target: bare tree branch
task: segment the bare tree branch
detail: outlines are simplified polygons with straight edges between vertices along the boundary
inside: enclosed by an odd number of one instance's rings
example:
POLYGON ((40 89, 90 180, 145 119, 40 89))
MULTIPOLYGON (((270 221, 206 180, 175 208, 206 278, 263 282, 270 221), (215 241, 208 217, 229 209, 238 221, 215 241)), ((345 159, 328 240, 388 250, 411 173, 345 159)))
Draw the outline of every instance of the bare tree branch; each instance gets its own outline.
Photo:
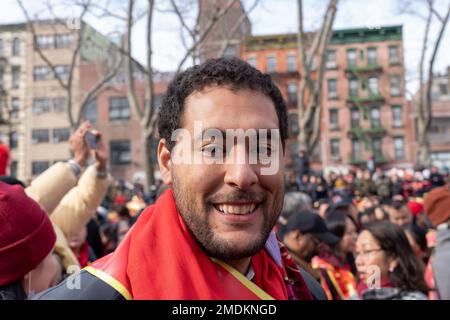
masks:
POLYGON ((78 114, 77 121, 75 127, 78 127, 80 124, 86 108, 87 106, 90 102, 105 86, 108 83, 114 78, 122 67, 123 61, 123 57, 121 56, 119 61, 116 66, 111 69, 110 72, 100 79, 88 93, 84 98, 80 105, 80 110, 78 114))
MULTIPOLYGON (((419 64, 419 78, 420 88, 419 95, 420 95, 418 107, 418 111, 419 117, 418 121, 419 123, 419 127, 423 128, 423 132, 426 132, 426 125, 427 119, 426 112, 424 93, 422 87, 424 83, 424 65, 425 57, 428 46, 428 40, 430 28, 432 17, 432 8, 433 4, 432 0, 428 1, 429 6, 429 10, 427 19, 422 47, 421 57, 419 64)), ((419 131, 422 131, 420 128, 419 131)))
POLYGON ((450 11, 450 3, 444 18, 440 17, 436 13, 433 0, 428 0, 428 14, 425 31, 419 67, 419 78, 420 82, 419 89, 419 99, 412 102, 418 105, 418 125, 419 157, 419 161, 421 165, 428 166, 431 164, 430 155, 430 144, 428 134, 431 125, 432 117, 432 104, 431 93, 434 79, 433 70, 436 56, 447 24, 449 19, 450 11), (428 40, 430 32, 430 27, 433 15, 436 15, 441 23, 437 38, 434 43, 430 59, 428 63, 428 76, 426 85, 424 81, 424 71, 425 57, 428 47, 428 40))
POLYGON ((234 4, 238 0, 229 0, 223 8, 217 7, 214 14, 213 14, 203 32, 187 51, 184 56, 181 60, 179 64, 176 72, 179 73, 182 67, 188 58, 197 48, 204 40, 211 31, 215 25, 229 10, 234 4))
POLYGON ((53 74, 59 83, 61 87, 67 90, 67 84, 63 82, 63 81, 59 75, 56 71, 56 67, 55 66, 47 57, 43 52, 40 47, 37 41, 37 34, 34 26, 34 22, 30 18, 29 14, 27 10, 23 4, 21 0, 16 0, 21 9, 25 16, 28 25, 32 34, 33 40, 33 44, 34 48, 38 53, 39 55, 50 68, 53 74))
POLYGON ((146 37, 148 51, 147 49, 147 89, 145 106, 144 115, 145 127, 148 127, 150 124, 152 116, 154 112, 154 108, 153 93, 154 92, 153 87, 153 79, 152 56, 152 22, 153 8, 154 4, 153 0, 148 0, 148 7, 147 22, 148 20, 147 29, 147 39, 146 37))
POLYGON ((187 30, 191 37, 191 38, 195 38, 196 35, 194 30, 191 30, 191 29, 187 24, 175 0, 170 0, 172 6, 174 10, 174 12, 178 18, 182 26, 185 30, 187 30))
POLYGON ((298 16, 298 23, 297 44, 300 57, 301 73, 301 77, 297 94, 297 104, 298 124, 300 131, 298 138, 299 142, 299 151, 310 152, 320 137, 320 130, 321 124, 320 120, 322 100, 322 91, 323 79, 325 70, 326 50, 332 35, 332 29, 337 9, 337 0, 330 0, 327 6, 320 30, 315 33, 311 46, 307 49, 308 42, 304 31, 303 20, 303 0, 297 0, 298 16), (312 61, 317 58, 318 62, 316 80, 311 78, 312 61))
MULTIPOLYGON (((127 28, 124 49, 127 52, 126 57, 126 70, 128 77, 128 90, 127 94, 130 107, 135 110, 140 120, 143 118, 143 113, 142 109, 138 105, 136 94, 136 90, 134 77, 133 70, 133 60, 131 56, 131 37, 133 16, 134 0, 129 0, 128 5, 127 28)), ((147 49, 150 50, 150 48, 147 49)))
POLYGON ((255 0, 249 8, 248 10, 243 12, 237 21, 228 33, 221 45, 219 52, 217 56, 217 57, 221 57, 225 55, 224 54, 230 43, 231 39, 236 32, 238 30, 248 17, 248 16, 257 6, 260 2, 260 0, 255 0))
MULTIPOLYGON (((37 39, 38 35, 35 26, 40 21, 33 21, 30 16, 26 8, 21 0, 16 0, 22 11, 25 16, 28 25, 32 34, 34 48, 40 57, 50 69, 54 77, 62 89, 66 91, 67 101, 67 114, 70 125, 73 128, 78 126, 86 105, 92 98, 96 96, 101 89, 117 74, 116 68, 114 68, 101 78, 86 94, 79 108, 74 109, 75 107, 73 101, 74 78, 75 68, 79 65, 81 48, 84 40, 83 35, 85 31, 85 25, 83 20, 90 10, 92 5, 92 0, 74 1, 76 5, 81 7, 81 12, 78 18, 80 22, 80 27, 76 33, 77 37, 75 46, 72 50, 70 60, 69 69, 67 77, 67 82, 65 82, 57 71, 57 67, 47 56, 39 45, 37 39), (78 113, 74 116, 74 110, 78 113)), ((53 14, 55 18, 55 24, 63 24, 60 19, 58 19, 54 10, 50 2, 47 2, 47 8, 51 14, 53 14)))
POLYGON ((426 127, 428 132, 431 121, 431 104, 432 106, 431 99, 431 89, 433 85, 434 76, 433 75, 433 70, 434 64, 438 49, 439 49, 440 45, 447 23, 449 19, 450 11, 450 4, 449 4, 446 15, 442 21, 438 35, 437 39, 435 41, 430 61, 429 60, 428 75, 427 91, 426 100, 426 119, 425 117, 427 123, 426 127))

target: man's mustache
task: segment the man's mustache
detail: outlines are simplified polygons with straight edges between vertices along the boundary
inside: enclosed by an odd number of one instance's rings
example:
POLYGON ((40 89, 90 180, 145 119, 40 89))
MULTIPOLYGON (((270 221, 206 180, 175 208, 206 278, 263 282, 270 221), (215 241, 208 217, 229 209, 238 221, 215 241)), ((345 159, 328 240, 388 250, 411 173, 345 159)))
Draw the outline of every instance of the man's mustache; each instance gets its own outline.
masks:
POLYGON ((266 198, 266 194, 263 192, 247 192, 238 191, 225 194, 216 194, 210 197, 207 202, 213 204, 223 203, 244 202, 250 202, 259 203, 263 202, 266 198))

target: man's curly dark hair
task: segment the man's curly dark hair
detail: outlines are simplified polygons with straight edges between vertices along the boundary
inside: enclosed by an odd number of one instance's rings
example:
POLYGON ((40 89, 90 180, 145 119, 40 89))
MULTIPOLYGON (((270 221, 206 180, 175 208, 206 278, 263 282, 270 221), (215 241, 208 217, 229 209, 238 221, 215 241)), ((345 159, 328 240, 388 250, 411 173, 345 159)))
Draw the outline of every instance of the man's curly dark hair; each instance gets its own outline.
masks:
POLYGON ((279 90, 272 81, 269 75, 264 74, 247 63, 237 58, 220 58, 208 60, 202 64, 194 66, 179 74, 174 78, 170 84, 162 102, 161 108, 158 121, 158 129, 160 137, 166 140, 166 146, 170 151, 174 147, 174 143, 171 139, 172 133, 179 128, 185 102, 188 96, 195 92, 198 92, 209 86, 214 86, 225 87, 235 91, 242 89, 250 89, 261 93, 271 99, 275 106, 279 122, 280 136, 282 143, 284 149, 288 125, 286 105, 279 90))

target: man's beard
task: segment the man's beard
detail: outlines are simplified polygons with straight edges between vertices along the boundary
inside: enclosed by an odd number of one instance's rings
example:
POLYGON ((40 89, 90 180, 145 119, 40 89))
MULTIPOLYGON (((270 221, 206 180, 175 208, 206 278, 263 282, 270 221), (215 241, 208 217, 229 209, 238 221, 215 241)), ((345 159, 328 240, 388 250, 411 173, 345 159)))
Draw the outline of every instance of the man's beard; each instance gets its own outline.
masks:
MULTIPOLYGON (((213 197, 200 203, 195 200, 188 188, 184 188, 178 181, 174 175, 172 175, 174 196, 177 208, 184 222, 189 230, 208 256, 218 258, 224 260, 238 260, 244 258, 253 256, 263 248, 270 233, 277 220, 282 207, 282 201, 275 199, 272 208, 265 207, 267 199, 265 195, 250 193, 241 191, 237 191, 223 197, 213 197), (236 248, 231 241, 222 238, 214 232, 209 220, 209 216, 215 209, 210 200, 220 198, 221 202, 228 202, 245 199, 254 201, 255 197, 265 200, 260 204, 263 214, 263 221, 260 232, 244 248, 240 249, 236 248), (270 212, 277 212, 274 216, 270 212)), ((282 191, 281 195, 285 194, 282 191)))

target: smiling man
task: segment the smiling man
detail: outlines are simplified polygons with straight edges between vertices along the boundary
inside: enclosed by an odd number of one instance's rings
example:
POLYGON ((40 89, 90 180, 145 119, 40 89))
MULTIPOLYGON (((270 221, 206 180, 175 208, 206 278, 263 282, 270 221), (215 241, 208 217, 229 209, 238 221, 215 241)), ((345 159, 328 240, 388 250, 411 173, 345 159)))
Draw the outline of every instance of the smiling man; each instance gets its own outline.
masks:
POLYGON ((284 193, 284 151, 287 134, 287 111, 280 92, 270 78, 241 60, 221 58, 191 68, 176 76, 170 85, 160 111, 158 158, 163 181, 170 187, 154 204, 146 209, 115 252, 95 262, 76 276, 80 282, 80 288, 69 290, 65 282, 47 292, 40 298, 55 299, 290 299, 312 299, 311 295, 289 255, 280 248, 272 230, 282 209, 284 193), (199 135, 197 123, 203 128, 199 135))

